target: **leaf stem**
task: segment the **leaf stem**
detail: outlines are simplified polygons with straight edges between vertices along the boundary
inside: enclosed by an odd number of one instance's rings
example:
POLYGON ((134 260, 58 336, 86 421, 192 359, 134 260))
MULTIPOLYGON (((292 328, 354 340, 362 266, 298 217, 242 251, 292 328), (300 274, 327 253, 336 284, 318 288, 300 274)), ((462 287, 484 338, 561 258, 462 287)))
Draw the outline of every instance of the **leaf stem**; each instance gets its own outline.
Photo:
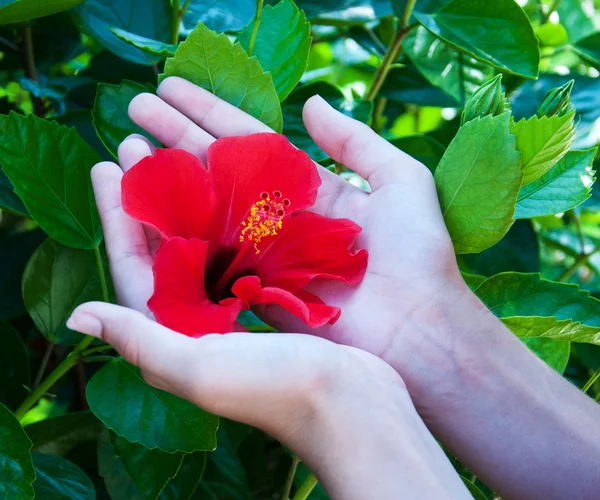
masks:
POLYGON ((81 355, 85 357, 96 353, 114 349, 111 345, 107 344, 99 346, 89 349, 86 350, 82 352, 81 351, 81 355))
MULTIPOLYGON (((89 336, 85 336, 68 356, 54 369, 24 401, 14 414, 18 420, 22 419, 27 412, 38 400, 42 398, 51 387, 74 366, 80 361, 82 354, 90 345, 94 341, 94 337, 89 336)), ((99 247, 95 247, 94 250, 100 278, 103 300, 109 302, 107 283, 99 247)))
POLYGON ((292 500, 306 500, 318 483, 316 476, 311 472, 307 477, 298 490, 295 494, 292 500))
POLYGON ((389 47, 370 87, 366 94, 366 100, 373 101, 377 96, 390 70, 391 66, 398 58, 402 52, 402 42, 406 35, 418 24, 407 25, 417 0, 407 0, 401 17, 399 22, 393 42, 389 47))
MULTIPOLYGON (((36 83, 39 83, 38 74, 36 68, 34 50, 31 26, 29 22, 25 22, 23 29, 23 62, 26 75, 29 79, 36 83)), ((41 98, 31 95, 34 107, 34 114, 37 116, 43 116, 45 113, 45 107, 41 98)))
POLYGON ((541 15, 541 24, 543 24, 547 23, 552 13, 557 10, 560 4, 560 0, 554 0, 553 4, 550 7, 547 13, 541 15))
POLYGON ((299 458, 294 455, 291 463, 282 494, 281 500, 289 500, 290 493, 297 468, 300 461, 299 458))
POLYGON ((180 0, 172 0, 172 8, 171 43, 173 44, 177 44, 179 40, 179 35, 180 27, 183 17, 189 6, 192 0, 186 0, 184 4, 180 8, 180 0))
POLYGON ((585 384, 581 389, 583 393, 587 393, 589 389, 600 376, 600 369, 599 367, 596 371, 585 384))
POLYGON ((100 279, 100 282, 103 300, 105 302, 110 302, 109 297, 106 277, 102 261, 102 257, 100 251, 99 246, 95 246, 94 249, 98 271, 100 279))
POLYGON ((36 389, 40 384, 44 373, 48 363, 53 349, 55 345, 54 342, 49 342, 49 343, 46 349, 39 369, 36 378, 32 387, 32 389, 36 389))
POLYGON ((371 122, 371 127, 375 132, 379 134, 383 128, 381 122, 383 113, 387 104, 387 98, 383 97, 379 97, 375 102, 374 110, 371 122))
POLYGON ((577 270, 581 266, 587 263, 590 257, 600 251, 600 244, 589 253, 582 253, 576 260, 572 266, 567 269, 558 277, 556 281, 561 282, 568 280, 577 270))
POLYGON ((252 55, 254 48, 262 15, 263 4, 264 0, 256 0, 256 13, 254 18, 252 31, 248 46, 248 56, 252 55))

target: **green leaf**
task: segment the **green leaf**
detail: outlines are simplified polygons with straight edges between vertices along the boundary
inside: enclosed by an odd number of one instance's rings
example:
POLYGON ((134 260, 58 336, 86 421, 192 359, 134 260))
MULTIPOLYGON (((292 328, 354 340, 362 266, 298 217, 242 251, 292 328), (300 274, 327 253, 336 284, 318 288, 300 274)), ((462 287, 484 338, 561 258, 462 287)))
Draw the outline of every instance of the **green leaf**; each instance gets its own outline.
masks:
POLYGON ((510 113, 493 117, 489 115, 469 121, 461 127, 442 158, 435 172, 435 180, 444 217, 457 253, 478 253, 494 245, 506 234, 513 222, 513 216, 518 193, 521 183, 521 174, 519 166, 519 156, 515 149, 515 138, 508 131, 510 113))
POLYGON ((487 498, 483 492, 472 482, 466 478, 462 476, 460 476, 463 482, 469 491, 469 492, 473 497, 474 500, 487 500, 487 498))
POLYGON ((432 85, 440 88, 455 99, 457 103, 464 104, 477 88, 492 77, 494 73, 493 67, 483 62, 479 61, 456 50, 432 34, 421 26, 408 34, 403 42, 404 50, 413 63, 432 85))
POLYGON ((35 498, 39 500, 95 500, 96 496, 94 486, 88 477, 81 469, 71 462, 61 457, 37 453, 33 453, 32 456, 37 477, 34 483, 35 498))
POLYGON ((78 446, 96 441, 103 427, 102 425, 92 412, 88 411, 84 412, 71 413, 43 420, 24 427, 33 444, 33 450, 48 454, 60 456, 65 456, 78 446))
POLYGON ((528 78, 537 78, 539 69, 540 56, 538 42, 528 18, 519 5, 513 0, 453 0, 431 15, 414 11, 415 18, 433 34, 455 48, 481 61, 488 63, 501 70, 528 78))
POLYGON ((546 338, 533 337, 531 338, 523 338, 521 339, 525 345, 541 359, 552 368, 559 373, 562 374, 567 366, 570 354, 570 348, 571 344, 569 341, 546 338))
POLYGON ((0 208, 25 217, 29 217, 27 210, 20 198, 14 192, 14 187, 4 172, 0 169, 0 208))
POLYGON ((171 34, 171 21, 172 11, 167 0, 88 0, 75 11, 79 22, 85 30, 109 50, 120 57, 132 62, 140 64, 151 64, 159 61, 160 57, 149 54, 119 39, 110 31, 111 27, 119 28, 131 33, 160 42, 169 42, 171 34))
POLYGON ((563 116, 555 115, 550 117, 546 116, 533 116, 527 120, 523 119, 518 122, 511 124, 511 132, 517 137, 517 149, 521 155, 521 165, 523 172, 523 185, 529 184, 545 174, 568 152, 573 142, 575 134, 574 116, 575 112, 573 111, 563 116))
POLYGON ((501 81, 502 75, 499 74, 476 89, 467 101, 464 107, 461 117, 461 125, 471 120, 476 117, 482 117, 486 115, 496 116, 511 110, 502 88, 501 81))
POLYGON ((111 441, 116 456, 120 458, 127 473, 142 495, 146 498, 157 498, 167 484, 179 472, 185 453, 168 453, 158 449, 150 449, 135 443, 131 443, 111 432, 111 441))
MULTIPOLYGON (((445 5, 447 3, 451 0, 419 0, 415 2, 414 11, 416 11, 430 14, 435 12, 445 5)), ((391 0, 392 6, 395 13, 397 17, 401 17, 403 13, 406 6, 407 0, 391 0)))
POLYGON ((380 91, 379 96, 387 98, 392 101, 403 103, 415 104, 421 106, 450 107, 459 107, 460 103, 440 88, 433 86, 420 72, 414 65, 406 65, 401 67, 393 67, 390 71, 380 91))
POLYGON ((533 182, 522 187, 520 191, 516 208, 515 217, 520 219, 560 213, 571 209, 581 204, 591 196, 591 187, 595 180, 595 172, 592 167, 597 152, 597 148, 584 151, 570 151, 553 167, 545 174, 533 182))
POLYGON ((7 116, 0 116, 0 158, 3 168, 31 215, 47 234, 66 246, 87 249, 95 248, 103 238, 90 180, 90 170, 100 159, 97 153, 72 129, 44 120, 33 115, 25 116, 12 113, 7 116))
POLYGON ((22 428, 18 420, 4 405, 0 404, 0 455, 1 459, 0 476, 0 497, 12 500, 30 500, 34 498, 34 490, 32 484, 36 477, 31 455, 31 442, 22 428))
POLYGON ((0 25, 18 23, 33 19, 51 15, 71 8, 82 3, 85 0, 18 0, 14 1, 0 0, 0 25))
POLYGON ((151 386, 144 381, 138 369, 122 359, 117 359, 102 368, 88 383, 86 393, 89 406, 97 417, 110 429, 120 436, 133 443, 138 443, 150 449, 158 448, 168 452, 210 450, 216 447, 216 433, 218 426, 218 417, 207 412, 180 398, 151 386))
POLYGON ((467 272, 461 271, 461 275, 468 287, 473 291, 474 291, 488 278, 485 276, 476 274, 472 274, 467 272))
POLYGON ((48 238, 32 256, 23 275, 23 297, 26 308, 40 331, 50 342, 73 344, 81 340, 81 334, 67 329, 65 323, 77 306, 87 301, 103 300, 95 255, 93 251, 73 249, 64 246, 48 238))
POLYGON ((149 54, 162 57, 172 57, 175 53, 178 45, 162 42, 134 34, 122 29, 111 27, 110 29, 114 35, 121 40, 149 54))
POLYGON ((137 125, 129 118, 128 111, 129 104, 134 97, 145 92, 154 93, 155 89, 150 85, 144 85, 124 79, 120 85, 114 85, 102 83, 98 84, 93 113, 93 123, 98 135, 108 150, 117 158, 118 145, 128 136, 135 133, 143 135, 159 145, 147 132, 137 125))
POLYGON ((201 483, 207 462, 207 452, 197 451, 189 454, 185 454, 180 468, 176 476, 167 485, 159 497, 159 500, 187 500, 193 496, 201 483))
POLYGON ((422 163, 433 172, 434 172, 444 154, 445 150, 444 146, 434 139, 427 135, 423 134, 417 134, 392 140, 391 143, 398 148, 422 163))
POLYGON ((0 342, 2 346, 0 350, 0 402, 13 411, 19 406, 28 394, 25 387, 29 387, 30 383, 29 363, 26 348, 18 332, 9 323, 0 323, 0 342))
POLYGON ((200 22, 184 42, 180 44, 174 57, 167 59, 164 72, 160 77, 160 81, 169 76, 179 76, 209 91, 260 120, 277 132, 281 132, 282 122, 281 106, 271 76, 265 73, 257 59, 249 57, 239 43, 232 44, 225 34, 215 34, 200 22))
MULTIPOLYGON (((292 0, 280 0, 274 7, 267 5, 263 10, 252 54, 257 58, 265 72, 270 72, 280 100, 283 101, 289 94, 300 80, 307 66, 311 43, 310 26, 303 12, 298 9, 292 0)), ((242 31, 237 39, 247 52, 255 21, 251 21, 242 31)))
POLYGON ((517 273, 507 272, 490 277, 476 289, 475 293, 492 312, 518 337, 542 337, 581 342, 600 344, 600 301, 590 296, 589 292, 579 289, 578 285, 554 282, 543 279, 536 273, 517 273))
POLYGON ((364 22, 388 16, 392 13, 391 4, 389 0, 297 0, 298 7, 304 10, 309 19, 322 17, 330 19, 333 18, 341 21, 352 22, 364 22))
POLYGON ((572 46, 575 51, 585 60, 596 68, 600 68, 600 32, 595 32, 585 37, 578 39, 572 46))
POLYGON ((282 106, 284 117, 283 133, 295 146, 309 154, 314 161, 324 160, 328 157, 316 144, 306 130, 302 117, 302 110, 307 100, 314 95, 319 95, 335 108, 346 115, 363 122, 367 122, 372 114, 373 106, 371 102, 362 100, 352 101, 347 100, 342 92, 335 87, 324 82, 318 82, 297 87, 282 106))
POLYGON ((206 452, 198 452, 185 454, 175 477, 169 481, 158 497, 149 497, 142 494, 128 473, 122 459, 117 456, 107 431, 102 433, 98 442, 98 465, 100 473, 103 478, 107 489, 112 498, 118 499, 139 500, 154 498, 161 500, 188 500, 196 490, 202 478, 206 462, 206 452))

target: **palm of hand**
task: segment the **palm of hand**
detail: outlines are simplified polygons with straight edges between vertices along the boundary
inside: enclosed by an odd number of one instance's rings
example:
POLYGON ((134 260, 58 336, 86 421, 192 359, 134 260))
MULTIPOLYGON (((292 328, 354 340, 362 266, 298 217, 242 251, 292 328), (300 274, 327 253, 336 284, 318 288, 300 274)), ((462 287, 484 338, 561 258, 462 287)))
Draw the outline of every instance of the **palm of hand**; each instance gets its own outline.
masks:
MULTIPOLYGON (((342 115, 317 98, 310 100, 305 109, 305 123, 313 138, 331 157, 353 169, 370 183, 373 192, 368 194, 354 187, 324 169, 320 170, 323 181, 314 210, 327 216, 350 218, 364 228, 356 245, 370 251, 367 274, 359 285, 352 287, 337 282, 325 281, 312 283, 309 288, 326 302, 342 308, 342 316, 335 325, 309 331, 307 326, 278 307, 263 307, 260 314, 281 330, 312 333, 380 355, 390 347, 396 334, 421 315, 449 283, 460 283, 452 246, 442 218, 432 177, 426 168, 382 139, 365 126, 342 115)), ((159 89, 159 97, 143 93, 131 102, 130 115, 135 122, 167 146, 185 149, 205 160, 207 147, 218 137, 268 131, 263 124, 205 91, 177 78, 166 79, 159 89)), ((150 315, 146 303, 153 290, 152 265, 153 253, 158 244, 158 236, 150 229, 142 227, 124 214, 120 205, 120 179, 123 172, 115 164, 98 164, 92 173, 97 202, 102 219, 115 287, 121 303, 150 315)), ((125 140, 118 151, 121 168, 128 169, 154 149, 149 142, 138 136, 125 140)))

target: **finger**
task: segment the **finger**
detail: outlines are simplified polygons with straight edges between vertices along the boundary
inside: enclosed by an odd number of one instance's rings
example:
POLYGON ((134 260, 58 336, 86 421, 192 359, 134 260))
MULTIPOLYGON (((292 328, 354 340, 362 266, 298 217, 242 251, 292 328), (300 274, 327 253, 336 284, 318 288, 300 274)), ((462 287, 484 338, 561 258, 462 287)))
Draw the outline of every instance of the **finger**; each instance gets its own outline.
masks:
POLYGON ((162 326, 136 311, 123 307, 101 302, 88 302, 76 308, 67 322, 68 328, 100 339, 113 346, 115 350, 129 362, 139 367, 143 372, 148 374, 152 384, 171 389, 187 385, 185 373, 195 360, 191 352, 195 347, 193 339, 177 333, 162 326))
POLYGON ((229 136, 243 136, 255 133, 274 131, 269 127, 240 109, 219 98, 210 92, 186 80, 176 77, 169 77, 162 82, 158 88, 157 93, 159 97, 186 116, 210 134, 217 138, 229 136))
POLYGON ((124 211, 121 204, 121 181, 123 173, 119 166, 111 162, 103 162, 94 166, 91 172, 92 181, 96 202, 100 216, 104 233, 105 242, 115 289, 120 303, 146 314, 150 313, 146 304, 153 288, 152 259, 148 248, 146 236, 140 223, 129 217, 124 211))
POLYGON ((305 125, 310 135, 325 152, 335 160, 341 162, 367 180, 374 192, 385 184, 402 181, 410 170, 425 168, 417 161, 390 144, 373 131, 370 127, 343 114, 334 109, 321 96, 312 96, 305 105, 303 115, 305 125))
MULTIPOLYGON (((119 146, 118 151, 118 156, 121 169, 125 172, 147 156, 154 154, 156 147, 150 140, 139 134, 132 134, 125 139, 119 146)), ((160 244, 160 233, 155 229, 151 227, 142 225, 146 236, 146 242, 152 256, 160 244)))
MULTIPOLYGON (((168 103, 216 138, 231 136, 237 136, 263 132, 273 132, 270 128, 255 118, 204 89, 178 77, 169 77, 162 82, 158 89, 158 95, 168 103)), ((364 197, 364 193, 325 168, 317 165, 322 182, 319 192, 319 196, 312 210, 321 214, 332 217, 349 217, 348 207, 353 208, 358 206, 357 199, 364 197)), ((153 122, 139 121, 139 125, 152 133, 153 122)))
POLYGON ((196 156, 205 162, 207 147, 215 140, 212 136, 196 125, 181 113, 158 97, 147 92, 136 96, 129 105, 128 111, 131 119, 166 146, 172 148, 185 150, 196 156))
POLYGON ((140 161, 147 156, 153 155, 156 149, 155 145, 145 137, 139 134, 132 134, 125 139, 119 146, 118 151, 119 164, 124 172, 128 170, 140 161))

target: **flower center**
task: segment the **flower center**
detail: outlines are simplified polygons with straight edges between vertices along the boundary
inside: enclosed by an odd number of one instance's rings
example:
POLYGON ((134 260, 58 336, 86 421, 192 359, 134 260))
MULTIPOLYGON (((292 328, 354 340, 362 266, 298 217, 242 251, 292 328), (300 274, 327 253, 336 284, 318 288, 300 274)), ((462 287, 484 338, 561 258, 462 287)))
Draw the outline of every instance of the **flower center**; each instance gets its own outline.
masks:
POLYGON ((291 205, 289 199, 282 199, 282 193, 276 189, 270 196, 268 192, 262 192, 259 200, 251 206, 247 219, 242 222, 242 230, 240 236, 240 242, 248 241, 252 243, 257 254, 260 253, 258 245, 264 237, 275 236, 282 227, 282 220, 286 213, 285 209, 291 205))

